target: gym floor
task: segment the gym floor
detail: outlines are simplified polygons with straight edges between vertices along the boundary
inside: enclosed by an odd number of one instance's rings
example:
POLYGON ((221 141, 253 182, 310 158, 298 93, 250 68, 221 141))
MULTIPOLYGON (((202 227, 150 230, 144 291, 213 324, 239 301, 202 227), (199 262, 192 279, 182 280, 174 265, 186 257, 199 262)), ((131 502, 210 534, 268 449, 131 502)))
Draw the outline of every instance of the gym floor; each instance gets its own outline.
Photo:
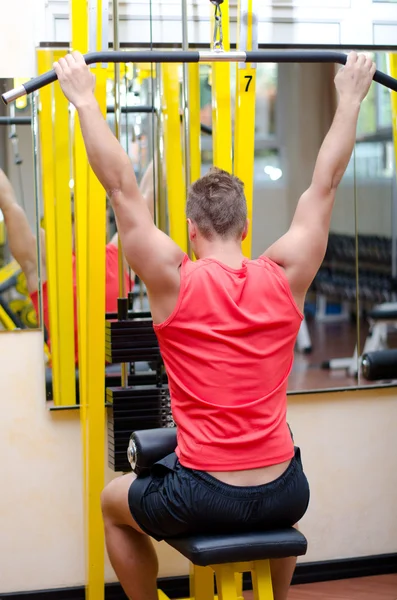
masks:
MULTIPOLYGON (((372 577, 351 579, 292 586, 288 600, 396 600, 397 596, 397 574, 372 577)), ((253 592, 246 592, 244 595, 245 600, 254 600, 253 592)))
MULTIPOLYGON (((308 354, 295 352, 294 366, 289 379, 288 390, 292 391, 315 390, 334 388, 347 388, 358 384, 357 379, 349 375, 345 369, 331 370, 322 368, 321 364, 331 359, 353 357, 357 337, 355 323, 347 322, 319 323, 310 318, 307 322, 312 344, 312 352, 308 354)), ((368 325, 364 322, 360 329, 360 344, 362 348, 368 332, 368 325)), ((361 377, 359 382, 359 386, 373 386, 376 382, 368 381, 361 377)), ((391 347, 396 347, 395 335, 390 335, 388 342, 391 347)))

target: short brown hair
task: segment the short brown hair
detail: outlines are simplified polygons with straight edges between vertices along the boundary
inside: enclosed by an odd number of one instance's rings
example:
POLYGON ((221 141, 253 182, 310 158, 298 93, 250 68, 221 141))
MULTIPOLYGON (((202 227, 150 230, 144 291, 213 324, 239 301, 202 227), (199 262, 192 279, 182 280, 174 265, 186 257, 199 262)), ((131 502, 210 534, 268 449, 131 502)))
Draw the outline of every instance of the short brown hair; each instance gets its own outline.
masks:
POLYGON ((208 239, 218 236, 225 238, 239 238, 242 234, 247 220, 247 209, 243 183, 240 179, 226 171, 213 167, 207 174, 192 184, 189 190, 186 209, 186 216, 194 222, 203 236, 208 239))

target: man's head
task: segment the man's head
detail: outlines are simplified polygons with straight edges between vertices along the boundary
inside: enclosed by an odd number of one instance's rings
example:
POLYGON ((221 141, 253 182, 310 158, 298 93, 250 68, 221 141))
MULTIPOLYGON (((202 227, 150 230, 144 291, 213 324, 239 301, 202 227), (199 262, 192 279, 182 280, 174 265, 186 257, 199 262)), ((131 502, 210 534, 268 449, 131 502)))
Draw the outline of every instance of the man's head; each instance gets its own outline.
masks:
POLYGON ((199 248, 203 241, 209 242, 220 241, 228 242, 235 241, 239 244, 246 237, 248 224, 247 219, 247 209, 243 184, 241 180, 225 171, 217 168, 212 168, 207 174, 192 184, 188 196, 186 210, 189 227, 189 238, 196 256, 200 255, 199 248))

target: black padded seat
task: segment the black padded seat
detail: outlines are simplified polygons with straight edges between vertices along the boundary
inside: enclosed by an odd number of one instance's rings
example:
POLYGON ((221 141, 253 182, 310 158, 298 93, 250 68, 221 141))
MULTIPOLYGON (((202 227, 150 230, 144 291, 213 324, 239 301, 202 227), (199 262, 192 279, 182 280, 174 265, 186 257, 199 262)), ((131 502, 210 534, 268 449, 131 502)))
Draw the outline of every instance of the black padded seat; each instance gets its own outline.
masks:
POLYGON ((200 535, 182 538, 165 539, 166 543, 170 545, 197 566, 206 566, 219 564, 243 562, 304 555, 307 550, 307 540, 301 533, 293 528, 288 529, 260 532, 241 533, 229 535, 200 535))
POLYGON ((397 303, 393 302, 388 303, 384 303, 376 306, 368 313, 368 316, 374 320, 397 320, 397 303))

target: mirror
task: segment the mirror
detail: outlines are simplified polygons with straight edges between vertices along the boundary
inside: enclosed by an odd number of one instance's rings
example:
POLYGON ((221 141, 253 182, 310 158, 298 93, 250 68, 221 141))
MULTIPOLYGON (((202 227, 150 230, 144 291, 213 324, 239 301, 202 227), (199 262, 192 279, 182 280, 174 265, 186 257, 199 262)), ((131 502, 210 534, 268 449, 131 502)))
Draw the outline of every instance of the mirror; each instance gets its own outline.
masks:
MULTIPOLYGON (((0 113, 0 292, 0 331, 26 330, 38 328, 40 320, 39 277, 37 262, 38 250, 36 230, 36 198, 34 180, 34 157, 32 141, 32 107, 31 98, 26 97, 7 107, 1 104, 0 113)), ((13 80, 1 79, 0 86, 2 93, 16 84, 13 80)))
MULTIPOLYGON (((57 368, 57 380, 65 382, 69 390, 75 391, 78 402, 79 346, 77 319, 78 276, 77 271, 78 218, 75 203, 75 191, 82 172, 77 173, 74 132, 75 112, 73 107, 69 106, 59 86, 53 85, 43 89, 40 98, 39 133, 40 141, 38 184, 41 190, 41 205, 42 243, 41 247, 43 320, 51 357, 47 364, 46 375, 47 401, 56 398, 57 404, 73 405, 73 400, 55 392, 53 374, 57 368)), ((120 141, 131 159, 143 194, 153 213, 155 180, 157 174, 153 166, 153 148, 157 134, 157 116, 153 110, 154 87, 150 74, 129 65, 121 64, 120 69, 120 83, 118 91, 121 114, 119 123, 120 141)), ((106 216, 105 287, 105 302, 106 318, 116 318, 118 308, 119 282, 118 236, 114 215, 107 200, 106 216)), ((131 308, 138 310, 147 310, 148 306, 145 289, 125 261, 124 265, 123 296, 128 296, 131 308)), ((106 88, 107 122, 115 133, 115 98, 114 65, 109 64, 106 88)), ((65 51, 39 50, 38 61, 43 71, 65 51)), ((110 379, 108 385, 120 385, 121 366, 117 365, 106 365, 106 374, 110 379)), ((95 210, 94 201, 87 195, 91 210, 95 210)))
MULTIPOLYGON (((350 365, 352 375, 346 367, 357 343, 355 262, 355 195, 354 162, 352 162, 339 187, 332 216, 328 246, 326 255, 307 295, 304 310, 305 317, 299 333, 295 350, 295 359, 288 386, 289 392, 313 391, 343 388, 357 385, 354 373, 357 369, 350 365)), ((279 231, 272 230, 269 222, 267 245, 288 229, 300 196, 310 184, 318 152, 332 122, 337 104, 334 82, 336 67, 332 64, 297 64, 293 65, 280 65, 278 118, 285 175, 283 222, 279 224, 279 231)), ((280 206, 280 201, 275 203, 270 197, 266 207, 272 223, 273 205, 280 206)))
MULTIPOLYGON (((360 352, 359 386, 395 384, 397 379, 397 269, 396 260, 397 220, 396 165, 392 123, 392 96, 389 90, 380 86, 372 85, 369 96, 365 99, 359 121, 356 150, 358 253, 360 328, 359 344, 360 352)), ((372 55, 379 69, 390 73, 390 55, 384 52, 377 52, 372 55)))
MULTIPOLYGON (((308 294, 305 306, 305 318, 296 344, 295 359, 289 382, 289 393, 339 389, 375 384, 363 376, 360 355, 368 350, 369 329, 373 324, 370 312, 377 303, 394 301, 395 251, 396 241, 391 228, 397 213, 394 186, 394 156, 392 139, 390 94, 386 88, 374 84, 361 110, 355 151, 337 194, 326 256, 308 294), (381 291, 373 274, 388 289, 381 291), (373 197, 378 200, 375 211, 373 197)), ((252 257, 257 257, 289 228, 299 197, 309 185, 318 151, 332 121, 337 105, 334 85, 335 65, 321 64, 262 64, 257 66, 254 193, 252 257)), ((153 195, 155 187, 160 195, 164 190, 156 185, 160 179, 158 169, 148 173, 153 156, 162 153, 161 125, 151 106, 159 107, 159 87, 146 72, 145 76, 135 67, 122 65, 120 91, 121 118, 120 122, 121 140, 134 165, 139 180, 149 182, 153 195)), ((211 66, 200 64, 201 170, 205 173, 212 164, 211 66)), ((146 310, 148 306, 145 289, 126 267, 125 292, 131 294, 134 308, 146 310)), ((110 73, 107 87, 108 123, 114 128, 114 81, 110 73)), ((114 262, 111 273, 113 289, 112 303, 107 299, 107 313, 116 313, 118 291, 117 266, 114 262)), ((73 215, 73 160, 69 160, 72 167, 66 181, 70 214, 73 215)), ((112 245, 116 233, 113 215, 108 209, 107 243, 112 245)), ((387 72, 386 55, 381 53, 376 58, 379 68, 387 72)), ((393 349, 393 327, 387 326, 387 345, 393 349)), ((231 68, 232 104, 235 98, 235 74, 231 68)), ((378 329, 380 344, 384 344, 384 323, 378 329)), ((70 252, 73 261, 73 220, 70 225, 71 239, 70 252)), ((168 214, 158 215, 166 223, 168 214)), ((106 367, 109 372, 120 367, 106 367)))
MULTIPOLYGON (((257 257, 289 228, 299 198, 310 183, 318 151, 332 121, 336 107, 336 95, 334 85, 335 65, 323 64, 257 64, 256 105, 252 258, 257 257)), ((357 342, 357 317, 355 227, 355 174, 354 161, 351 162, 338 192, 333 214, 328 249, 324 262, 307 296, 305 315, 296 346, 294 365, 289 380, 288 392, 299 392, 343 388, 357 385, 357 358, 353 355, 357 342)), ((209 66, 201 66, 201 121, 211 127, 211 71, 209 66)), ((202 174, 212 165, 212 148, 210 136, 202 135, 202 174)), ((235 84, 232 68, 231 87, 233 104, 235 84)))

